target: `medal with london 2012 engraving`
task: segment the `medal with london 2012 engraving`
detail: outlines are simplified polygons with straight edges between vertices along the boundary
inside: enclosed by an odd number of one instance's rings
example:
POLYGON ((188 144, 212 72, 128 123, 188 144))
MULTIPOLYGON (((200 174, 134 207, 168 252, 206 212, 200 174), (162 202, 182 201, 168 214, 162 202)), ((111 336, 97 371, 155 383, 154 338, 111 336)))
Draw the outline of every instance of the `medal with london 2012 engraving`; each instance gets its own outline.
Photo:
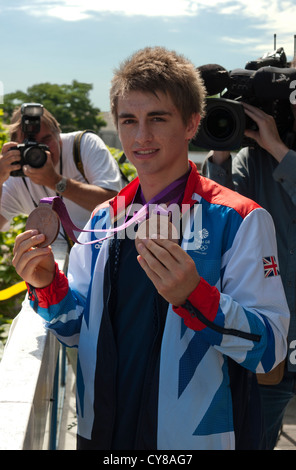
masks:
POLYGON ((31 212, 27 220, 26 225, 26 230, 36 229, 41 234, 45 234, 45 241, 37 246, 42 248, 46 247, 54 242, 59 232, 60 224, 60 220, 58 214, 48 204, 44 204, 39 206, 31 212))

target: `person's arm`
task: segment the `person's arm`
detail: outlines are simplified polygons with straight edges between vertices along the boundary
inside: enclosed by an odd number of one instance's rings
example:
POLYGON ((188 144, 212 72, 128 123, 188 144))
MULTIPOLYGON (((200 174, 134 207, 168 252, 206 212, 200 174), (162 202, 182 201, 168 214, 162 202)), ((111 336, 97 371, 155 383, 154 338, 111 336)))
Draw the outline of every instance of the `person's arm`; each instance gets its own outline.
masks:
POLYGON ((252 371, 267 372, 284 359, 287 350, 286 339, 289 321, 289 313, 280 277, 276 271, 274 276, 265 277, 264 258, 277 260, 277 252, 272 219, 264 209, 259 208, 254 210, 245 218, 225 259, 222 287, 220 291, 200 277, 190 256, 177 245, 168 240, 145 240, 140 249, 139 262, 161 295, 174 306, 174 311, 183 318, 186 326, 194 330, 200 331, 212 346, 252 371))
POLYGON ((38 248, 38 244, 44 240, 44 235, 34 230, 29 230, 16 237, 14 252, 13 264, 18 274, 23 278, 27 285, 29 301, 31 306, 46 322, 46 326, 59 338, 66 344, 71 347, 77 345, 80 330, 82 309, 77 308, 78 303, 82 307, 82 298, 78 299, 69 287, 68 279, 63 272, 59 270, 58 265, 55 261, 52 251, 50 247, 42 248, 38 248), (71 321, 71 327, 64 319, 70 315, 71 321), (62 321, 58 320, 63 317, 62 321))
POLYGON ((289 195, 294 204, 296 204, 296 152, 288 148, 286 144, 280 138, 274 118, 261 110, 247 104, 244 104, 246 114, 258 124, 258 131, 246 130, 245 135, 252 138, 273 157, 278 163, 278 164, 273 173, 274 179, 280 183, 289 195))
MULTIPOLYGON (((0 214, 0 231, 5 231, 8 225, 7 226, 8 222, 7 219, 0 214)), ((0 203, 1 205, 1 201, 0 199, 0 203)))
POLYGON ((259 126, 257 131, 249 129, 245 129, 245 135, 250 138, 255 140, 261 148, 265 149, 271 155, 280 163, 288 152, 289 149, 284 143, 280 137, 277 128, 276 123, 273 116, 267 114, 260 109, 245 103, 243 103, 244 108, 247 115, 249 117, 259 126))
MULTIPOLYGON (((71 251, 67 277, 59 270, 50 247, 44 248, 38 248, 38 244, 44 240, 44 236, 33 230, 24 232, 16 237, 14 252, 13 264, 17 272, 27 283, 30 304, 34 311, 44 319, 48 328, 64 343, 71 347, 77 346, 80 332, 81 323, 91 280, 91 271, 94 261, 92 256, 98 256, 99 251, 96 247, 93 251, 89 245, 75 244, 71 251), (66 321, 69 317, 70 322, 66 321)), ((102 228, 109 224, 107 211, 103 211, 103 215, 99 217, 99 224, 95 217, 90 219, 85 229, 91 229, 100 224, 102 228)), ((91 238, 91 232, 85 232, 80 235, 81 242, 89 242, 91 238)))
MULTIPOLYGON (((246 114, 249 117, 257 124, 259 130, 246 129, 245 132, 246 137, 250 138, 257 142, 258 145, 269 153, 280 163, 288 152, 289 148, 285 144, 280 137, 277 128, 274 118, 260 109, 246 103, 242 103, 246 114)), ((221 151, 213 150, 209 155, 210 161, 216 165, 223 166, 228 160, 230 155, 230 151, 221 151)))
POLYGON ((68 180, 66 189, 63 194, 67 198, 87 209, 92 210, 101 203, 112 198, 118 193, 121 188, 121 181, 119 168, 114 158, 100 137, 93 133, 85 133, 82 138, 80 144, 80 148, 81 160, 86 178, 89 184, 82 183, 74 179, 68 180))
MULTIPOLYGON (((278 163, 273 173, 273 178, 281 184, 292 200, 296 205, 296 152, 288 148, 279 135, 274 118, 263 111, 253 106, 243 103, 246 114, 258 125, 258 131, 247 129, 245 131, 245 135, 257 142, 260 147, 268 152, 278 163)), ((235 168, 233 168, 233 163, 231 158, 229 152, 211 151, 208 156, 203 166, 203 174, 209 178, 224 186, 231 188, 249 197, 254 197, 250 188, 253 184, 250 177, 248 169, 244 167, 244 158, 235 157, 235 168)), ((239 156, 244 156, 246 149, 240 151, 239 156)))
MULTIPOLYGON (((83 183, 75 180, 71 178, 67 178, 66 190, 62 193, 63 197, 67 198, 91 212, 99 204, 115 196, 118 192, 111 190, 109 190, 93 184, 83 183)), ((24 166, 23 170, 26 176, 27 176, 36 184, 45 186, 55 191, 56 185, 62 178, 62 175, 58 173, 53 165, 51 157, 49 152, 47 152, 48 157, 45 165, 41 168, 33 168, 29 166, 24 166)))
POLYGON ((285 190, 289 195, 295 206, 296 204, 296 152, 292 150, 289 150, 275 170, 274 169, 273 175, 274 179, 280 183, 285 190))
MULTIPOLYGON (((5 181, 9 178, 11 171, 18 170, 21 168, 21 165, 17 163, 20 159, 20 152, 16 149, 11 148, 17 146, 17 142, 9 142, 4 144, 1 150, 0 159, 0 209, 1 211, 2 188, 5 181)), ((8 222, 6 218, 0 213, 0 230, 2 230, 7 226, 8 222)))

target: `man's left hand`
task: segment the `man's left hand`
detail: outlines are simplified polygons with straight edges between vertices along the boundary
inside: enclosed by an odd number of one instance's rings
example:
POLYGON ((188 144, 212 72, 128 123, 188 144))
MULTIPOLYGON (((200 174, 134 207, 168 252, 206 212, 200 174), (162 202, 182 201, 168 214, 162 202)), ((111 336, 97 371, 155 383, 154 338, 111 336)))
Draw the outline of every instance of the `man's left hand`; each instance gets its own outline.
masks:
POLYGON ((144 239, 139 243, 138 248, 139 255, 138 260, 140 264, 160 294, 170 303, 176 306, 182 305, 199 283, 200 277, 198 273, 194 262, 190 256, 176 243, 167 239, 144 239))
POLYGON ((61 176, 56 171, 53 164, 50 152, 46 151, 47 157, 46 163, 42 167, 38 168, 34 168, 28 165, 24 165, 23 170, 24 174, 31 179, 33 183, 50 188, 54 190, 56 185, 61 178, 61 176))

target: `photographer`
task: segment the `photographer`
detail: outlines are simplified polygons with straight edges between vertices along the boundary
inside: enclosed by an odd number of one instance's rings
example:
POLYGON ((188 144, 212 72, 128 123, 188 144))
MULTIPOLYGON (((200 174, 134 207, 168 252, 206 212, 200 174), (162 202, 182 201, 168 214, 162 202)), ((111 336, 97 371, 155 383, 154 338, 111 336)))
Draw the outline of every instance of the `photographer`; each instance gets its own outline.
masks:
MULTIPOLYGON (((1 205, 0 222, 0 230, 7 230, 12 218, 22 213, 29 214, 39 203, 41 198, 58 195, 62 196, 71 218, 78 227, 84 227, 93 209, 100 203, 113 197, 121 188, 120 173, 115 161, 100 138, 93 133, 87 133, 82 137, 80 151, 85 175, 85 179, 76 167, 73 156, 73 145, 76 132, 62 134, 57 120, 45 108, 40 118, 40 130, 33 136, 36 143, 47 145, 46 160, 43 166, 35 168, 27 164, 20 165, 21 152, 17 145, 23 142, 26 136, 23 131, 22 122, 23 117, 21 107, 13 113, 10 128, 10 142, 4 144, 0 156, 0 201, 1 205), (24 176, 11 176, 21 168, 24 176)), ((33 107, 34 103, 22 106, 33 107)))
MULTIPOLYGON (((272 215, 276 231, 280 271, 291 315, 288 343, 289 350, 286 362, 276 369, 273 375, 259 378, 261 394, 264 409, 268 450, 275 447, 286 407, 294 394, 296 373, 295 361, 291 360, 292 356, 291 341, 296 339, 296 314, 295 309, 296 299, 296 182, 295 121, 294 127, 287 132, 285 137, 280 137, 274 118, 260 109, 244 103, 245 114, 257 124, 258 130, 245 130, 245 136, 254 139, 258 145, 243 148, 237 155, 231 158, 229 151, 211 151, 203 167, 203 173, 210 178, 223 185, 231 188, 257 202, 272 215)), ((292 112, 296 118, 296 106, 292 104, 292 112)))

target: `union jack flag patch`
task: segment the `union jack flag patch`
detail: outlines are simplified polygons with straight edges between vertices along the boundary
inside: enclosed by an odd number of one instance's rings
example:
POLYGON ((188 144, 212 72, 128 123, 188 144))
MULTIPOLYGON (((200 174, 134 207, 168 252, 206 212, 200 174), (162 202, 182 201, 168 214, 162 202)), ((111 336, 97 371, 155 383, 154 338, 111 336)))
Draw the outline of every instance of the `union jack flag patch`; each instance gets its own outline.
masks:
POLYGON ((264 273, 264 277, 266 278, 274 276, 278 276, 280 274, 279 269, 275 256, 271 256, 269 257, 264 257, 263 259, 264 273))

